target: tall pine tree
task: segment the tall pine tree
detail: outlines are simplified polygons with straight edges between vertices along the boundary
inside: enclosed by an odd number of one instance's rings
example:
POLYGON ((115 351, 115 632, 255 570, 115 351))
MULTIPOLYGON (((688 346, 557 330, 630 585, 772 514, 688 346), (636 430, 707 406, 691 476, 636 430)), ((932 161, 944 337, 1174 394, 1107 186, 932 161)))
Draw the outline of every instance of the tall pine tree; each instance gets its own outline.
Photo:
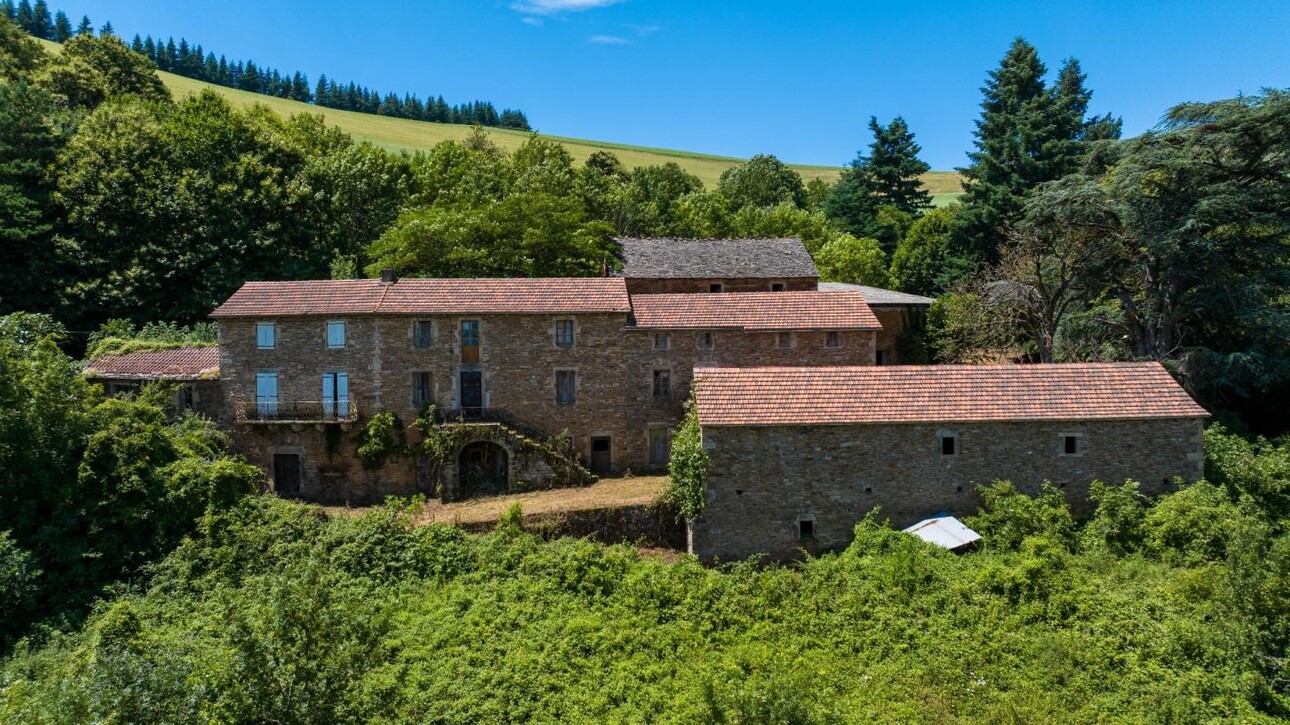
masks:
POLYGON ((843 171, 840 178, 824 204, 826 214, 841 224, 846 231, 856 236, 879 238, 890 253, 899 239, 892 239, 879 218, 880 207, 891 207, 910 217, 917 216, 931 206, 931 197, 923 187, 920 176, 930 170, 930 166, 917 157, 921 150, 903 118, 898 116, 885 127, 874 117, 870 117, 869 128, 875 139, 843 171))
POLYGON ((1038 184, 1057 179, 1076 170, 1091 138, 1118 136, 1118 122, 1109 118, 1085 119, 1091 94, 1084 86, 1085 77, 1075 59, 1065 61, 1052 88, 1045 85, 1046 66, 1040 61, 1035 47, 1022 38, 1015 39, 998 68, 990 72, 983 91, 982 114, 976 122, 975 141, 976 150, 968 154, 972 164, 960 170, 965 177, 962 213, 957 216, 951 240, 955 252, 971 262, 995 262, 1009 225, 1017 219, 1026 199, 1038 184))
POLYGON ((60 43, 64 42, 72 36, 72 28, 68 17, 64 11, 60 10, 55 14, 54 20, 53 33, 53 40, 60 43))

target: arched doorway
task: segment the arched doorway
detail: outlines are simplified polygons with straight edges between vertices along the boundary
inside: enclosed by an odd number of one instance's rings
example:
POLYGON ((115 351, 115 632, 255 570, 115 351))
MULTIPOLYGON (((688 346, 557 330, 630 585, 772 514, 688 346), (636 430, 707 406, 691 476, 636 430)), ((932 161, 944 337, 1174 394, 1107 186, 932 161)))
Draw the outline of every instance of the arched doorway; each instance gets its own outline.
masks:
POLYGON ((459 479, 462 495, 465 497, 503 493, 509 488, 508 471, 508 454, 505 448, 495 443, 484 441, 478 441, 464 446, 459 456, 459 479))

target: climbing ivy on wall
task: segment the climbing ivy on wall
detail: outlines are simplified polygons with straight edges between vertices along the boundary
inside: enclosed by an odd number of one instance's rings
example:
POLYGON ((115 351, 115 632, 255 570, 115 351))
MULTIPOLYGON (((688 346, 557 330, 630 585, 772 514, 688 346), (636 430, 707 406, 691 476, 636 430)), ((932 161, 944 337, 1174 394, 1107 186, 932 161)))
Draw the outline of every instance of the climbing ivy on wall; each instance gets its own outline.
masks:
POLYGON ((470 434, 464 426, 439 423, 436 419, 436 408, 428 405, 414 424, 415 428, 423 433, 422 449, 430 464, 437 470, 442 470, 451 463, 470 434))
POLYGON ((407 454, 409 450, 404 429, 401 420, 393 413, 384 412, 373 416, 359 437, 357 453, 365 469, 374 470, 383 467, 390 457, 407 454))
POLYGON ((709 467, 709 457, 702 444, 702 434, 693 397, 691 397, 685 417, 675 432, 672 443, 668 469, 670 480, 662 498, 664 503, 676 509, 680 518, 690 520, 700 514, 706 502, 705 485, 709 467))

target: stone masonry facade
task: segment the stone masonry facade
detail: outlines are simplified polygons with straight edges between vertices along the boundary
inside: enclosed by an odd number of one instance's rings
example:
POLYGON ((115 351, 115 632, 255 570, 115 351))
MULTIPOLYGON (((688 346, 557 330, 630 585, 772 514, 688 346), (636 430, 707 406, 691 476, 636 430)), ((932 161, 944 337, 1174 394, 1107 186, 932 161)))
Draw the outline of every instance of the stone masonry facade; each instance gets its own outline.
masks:
POLYGON ((1045 480, 1064 491, 1075 513, 1087 513, 1089 484, 1096 479, 1115 486, 1129 479, 1139 482, 1144 493, 1155 496, 1173 489, 1178 481, 1195 481, 1203 476, 1203 421, 1195 419, 835 426, 706 427, 703 434, 711 463, 708 482, 709 502, 704 514, 691 525, 691 551, 704 558, 736 559, 755 554, 787 555, 800 546, 799 521, 812 520, 813 544, 821 550, 844 548, 851 540, 855 524, 875 507, 898 528, 945 511, 957 517, 975 513, 982 502, 975 485, 1008 479, 1024 492, 1037 493, 1045 480), (956 455, 942 455, 939 435, 951 431, 959 436, 961 448, 956 455), (1063 455, 1063 440, 1072 435, 1082 438, 1079 455, 1063 455))

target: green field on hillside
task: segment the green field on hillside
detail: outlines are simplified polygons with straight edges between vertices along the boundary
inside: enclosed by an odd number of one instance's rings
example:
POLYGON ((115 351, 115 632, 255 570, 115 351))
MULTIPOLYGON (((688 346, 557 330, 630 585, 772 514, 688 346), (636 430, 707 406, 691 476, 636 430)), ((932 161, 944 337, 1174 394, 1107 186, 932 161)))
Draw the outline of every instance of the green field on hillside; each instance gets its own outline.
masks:
MULTIPOLYGON (((160 71, 159 77, 177 99, 209 88, 223 95, 236 106, 263 105, 285 116, 301 113, 319 114, 351 136, 390 150, 414 152, 428 149, 445 140, 465 138, 471 128, 465 125, 433 123, 325 108, 290 100, 225 87, 160 71)), ((741 163, 743 159, 690 152, 544 135, 562 143, 578 162, 583 162, 593 151, 604 150, 612 152, 629 168, 675 162, 701 179, 711 189, 724 170, 741 163)), ((960 176, 957 172, 934 171, 924 175, 924 182, 938 205, 948 203, 960 193, 960 176)), ((488 132, 491 139, 501 147, 511 151, 529 137, 527 132, 490 128, 488 132)), ((802 165, 791 165, 807 181, 818 178, 833 182, 837 177, 841 167, 802 165)), ((60 45, 50 41, 39 41, 53 53, 62 49, 60 45)))

